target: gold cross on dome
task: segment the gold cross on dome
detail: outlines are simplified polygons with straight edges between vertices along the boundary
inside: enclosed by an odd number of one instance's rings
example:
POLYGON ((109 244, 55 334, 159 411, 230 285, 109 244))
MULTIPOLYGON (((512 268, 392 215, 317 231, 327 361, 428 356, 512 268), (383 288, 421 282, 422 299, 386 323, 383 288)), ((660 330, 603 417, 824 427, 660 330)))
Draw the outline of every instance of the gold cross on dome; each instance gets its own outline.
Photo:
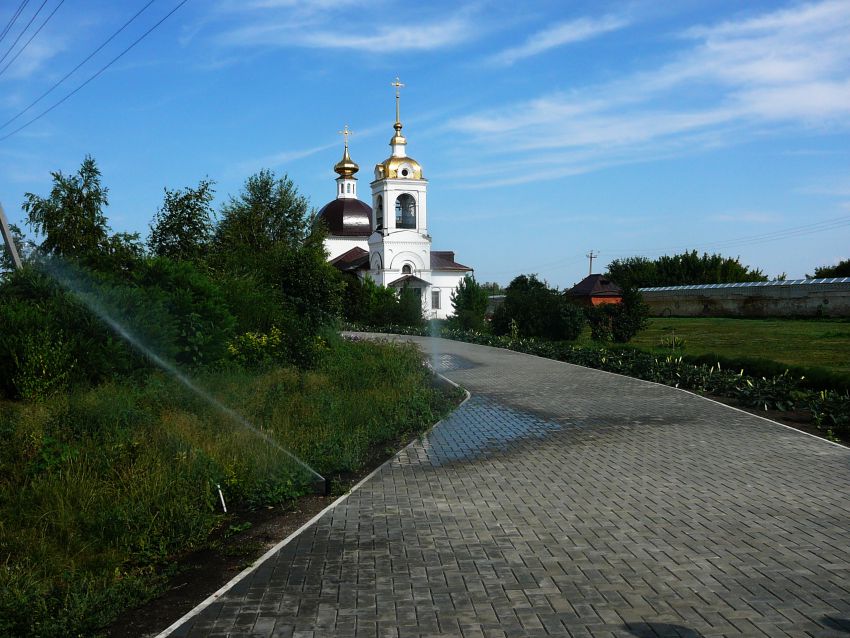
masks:
POLYGON ((400 88, 405 86, 400 80, 398 76, 397 76, 394 82, 390 83, 392 87, 393 85, 396 89, 396 124, 399 125, 398 128, 400 128, 400 105, 399 107, 400 97, 400 88))
POLYGON ((400 80, 398 76, 395 79, 395 81, 391 83, 391 87, 392 86, 396 87, 396 97, 399 98, 400 96, 400 88, 406 86, 400 80))
POLYGON ((353 135, 353 131, 349 129, 347 124, 345 124, 344 129, 337 132, 344 136, 344 140, 345 148, 348 149, 348 139, 350 135, 353 135))

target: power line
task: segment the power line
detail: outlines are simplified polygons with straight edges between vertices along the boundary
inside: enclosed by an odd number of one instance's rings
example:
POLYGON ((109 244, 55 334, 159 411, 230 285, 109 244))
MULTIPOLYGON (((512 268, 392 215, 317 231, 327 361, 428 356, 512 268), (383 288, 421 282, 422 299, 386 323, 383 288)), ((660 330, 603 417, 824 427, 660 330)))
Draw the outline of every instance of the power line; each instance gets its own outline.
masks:
POLYGON ((0 71, 0 77, 9 68, 28 46, 55 14, 62 5, 65 0, 60 0, 59 2, 53 10, 41 24, 23 46, 6 64, 0 71))
POLYGON ((48 0, 43 0, 42 4, 39 7, 21 32, 20 32, 15 40, 6 52, 0 59, 0 63, 2 63, 17 44, 21 38, 26 32, 35 19, 39 14, 46 4, 48 0))
MULTIPOLYGON (((792 238, 799 236, 822 232, 850 226, 850 217, 844 216, 774 231, 713 242, 707 242, 700 245, 702 249, 726 249, 792 238)), ((617 256, 630 256, 636 254, 648 254, 669 251, 687 250, 687 247, 675 246, 655 247, 638 251, 620 250, 611 252, 617 256)))
POLYGON ((46 109, 30 120, 11 132, 0 138, 0 141, 4 141, 40 119, 62 104, 99 76, 112 65, 143 40, 189 0, 181 0, 174 8, 110 61, 76 88, 50 107, 46 109))
MULTIPOLYGON (((850 216, 844 216, 770 232, 714 242, 700 244, 699 248, 703 250, 710 248, 715 250, 738 247, 786 239, 833 230, 850 226, 850 216)), ((625 250, 611 251, 607 253, 614 259, 638 255, 642 256, 656 254, 669 251, 683 251, 697 247, 679 245, 636 250, 625 250)), ((549 267, 571 265, 584 259, 580 257, 567 257, 549 263, 523 268, 522 271, 528 272, 549 267)), ((511 270, 497 271, 493 274, 516 272, 516 268, 511 270)))
POLYGON ((140 16, 155 0, 151 0, 129 19, 116 31, 91 53, 69 72, 59 80, 21 111, 0 126, 0 130, 4 129, 26 113, 57 88, 98 53, 128 26, 140 16))
POLYGON ((22 1, 18 8, 0 34, 0 43, 3 40, 17 20, 23 10, 26 6, 30 0, 22 0, 22 1))

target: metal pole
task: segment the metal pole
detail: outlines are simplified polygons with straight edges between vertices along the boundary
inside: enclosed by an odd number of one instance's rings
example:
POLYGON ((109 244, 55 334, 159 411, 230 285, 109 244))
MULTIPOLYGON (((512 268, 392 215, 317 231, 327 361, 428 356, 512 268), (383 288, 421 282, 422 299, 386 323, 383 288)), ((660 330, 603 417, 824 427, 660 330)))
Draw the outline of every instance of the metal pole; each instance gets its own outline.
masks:
POLYGON ((2 234, 6 247, 10 254, 14 265, 16 269, 22 269, 22 263, 9 228, 6 216, 1 203, 0 205, 0 234, 2 234))
POLYGON ((594 254, 594 251, 593 253, 592 249, 590 253, 586 255, 589 259, 590 262, 589 267, 589 275, 592 275, 592 268, 593 258, 598 257, 598 253, 594 254))

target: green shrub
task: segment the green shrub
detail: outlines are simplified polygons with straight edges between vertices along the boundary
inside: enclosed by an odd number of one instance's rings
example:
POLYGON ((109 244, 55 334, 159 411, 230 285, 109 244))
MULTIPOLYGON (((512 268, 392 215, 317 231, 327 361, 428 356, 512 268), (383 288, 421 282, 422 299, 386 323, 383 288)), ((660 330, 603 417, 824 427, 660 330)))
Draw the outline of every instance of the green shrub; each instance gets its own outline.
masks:
POLYGON ((235 336, 228 346, 229 355, 238 363, 249 366, 256 365, 267 365, 273 362, 278 362, 286 360, 281 331, 273 325, 268 334, 257 332, 248 332, 235 336))
POLYGON ((466 274, 451 295, 451 301, 454 312, 451 323, 458 328, 468 330, 482 330, 485 326, 485 315, 489 300, 488 291, 478 284, 473 275, 466 274))
POLYGON ((492 320, 492 331, 499 336, 511 333, 511 325, 515 323, 519 336, 574 341, 579 336, 586 320, 580 308, 571 303, 555 289, 550 289, 534 275, 520 275, 511 282, 506 290, 503 304, 497 308, 492 320))
POLYGON ((585 313, 591 328, 591 336, 593 340, 604 343, 612 340, 618 343, 625 343, 631 340, 637 333, 648 325, 649 308, 643 301, 640 293, 633 289, 625 289, 622 294, 622 299, 619 303, 594 306, 586 309, 585 313))

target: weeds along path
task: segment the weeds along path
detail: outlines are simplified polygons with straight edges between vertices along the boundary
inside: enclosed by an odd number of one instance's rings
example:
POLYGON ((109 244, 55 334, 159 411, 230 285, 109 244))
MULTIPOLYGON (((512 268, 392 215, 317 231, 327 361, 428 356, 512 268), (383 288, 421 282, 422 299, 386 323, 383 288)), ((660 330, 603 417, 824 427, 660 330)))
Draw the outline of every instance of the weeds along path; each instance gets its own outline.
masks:
POLYGON ((540 635, 625 636, 672 635, 702 636, 823 635, 850 627, 850 502, 850 450, 677 389, 500 349, 419 337, 386 337, 418 343, 444 375, 470 390, 473 397, 424 437, 403 450, 341 503, 329 510, 211 604, 173 630, 173 636, 249 635, 256 636, 322 635, 353 636, 400 635, 423 636, 540 635))

